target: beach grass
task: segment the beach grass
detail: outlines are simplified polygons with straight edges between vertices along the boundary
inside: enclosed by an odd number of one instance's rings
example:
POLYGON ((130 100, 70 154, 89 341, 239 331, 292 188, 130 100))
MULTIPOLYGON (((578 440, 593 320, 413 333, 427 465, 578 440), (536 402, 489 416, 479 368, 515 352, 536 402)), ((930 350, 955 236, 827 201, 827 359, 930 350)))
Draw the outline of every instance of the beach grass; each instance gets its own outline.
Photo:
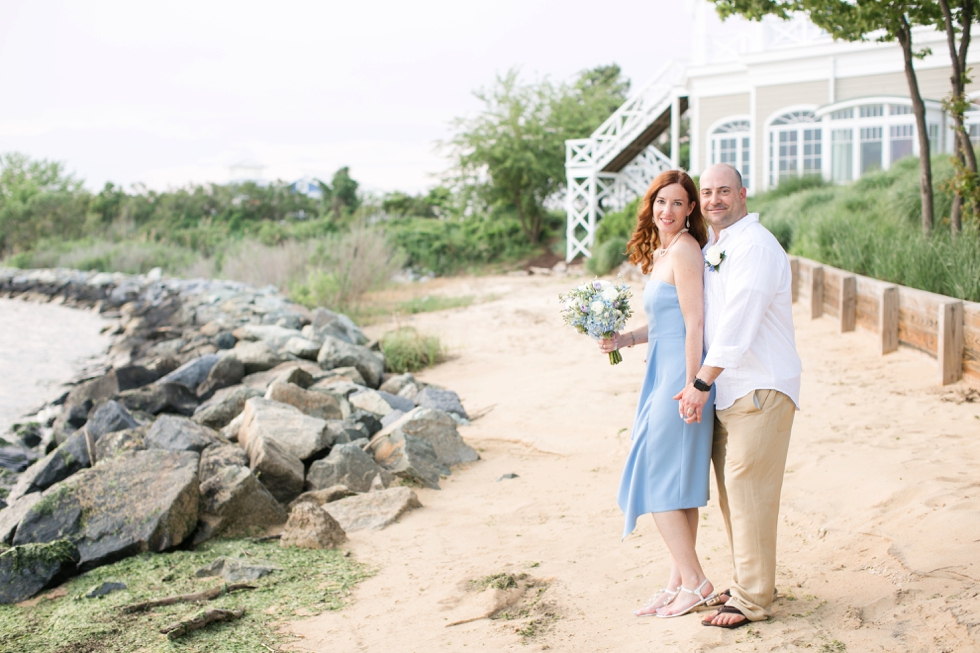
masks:
POLYGON ((257 542, 246 540, 215 540, 190 551, 175 551, 161 554, 145 553, 82 574, 46 596, 58 597, 36 599, 25 604, 0 606, 0 653, 78 653, 96 651, 109 653, 194 651, 202 653, 231 653, 279 650, 277 645, 289 639, 278 626, 283 622, 343 607, 353 586, 374 572, 346 556, 343 550, 315 550, 279 547, 278 542, 257 542), (223 584, 221 577, 195 578, 195 571, 221 556, 265 561, 280 569, 252 583, 257 589, 226 594, 203 604, 182 603, 133 614, 123 614, 121 607, 143 601, 203 591, 223 584), (212 625, 172 642, 158 631, 165 626, 213 608, 246 610, 243 619, 212 625), (84 597, 92 588, 109 581, 123 582, 128 588, 96 599, 84 597))

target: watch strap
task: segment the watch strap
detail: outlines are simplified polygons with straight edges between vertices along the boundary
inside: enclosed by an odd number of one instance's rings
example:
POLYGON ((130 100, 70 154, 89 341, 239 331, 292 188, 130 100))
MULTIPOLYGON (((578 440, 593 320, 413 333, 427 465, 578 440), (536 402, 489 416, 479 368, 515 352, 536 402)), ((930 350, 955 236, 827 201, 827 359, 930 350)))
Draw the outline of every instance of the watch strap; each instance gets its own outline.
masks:
POLYGON ((699 378, 695 378, 693 382, 693 387, 698 390, 704 392, 711 391, 712 385, 706 383, 699 378))

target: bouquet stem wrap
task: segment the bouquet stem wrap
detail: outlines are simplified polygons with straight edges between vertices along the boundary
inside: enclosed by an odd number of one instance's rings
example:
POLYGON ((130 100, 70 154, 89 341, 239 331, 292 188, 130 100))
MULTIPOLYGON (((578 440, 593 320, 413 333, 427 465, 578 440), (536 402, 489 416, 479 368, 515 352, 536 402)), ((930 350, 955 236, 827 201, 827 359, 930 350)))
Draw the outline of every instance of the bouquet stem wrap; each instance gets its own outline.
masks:
MULTIPOLYGON (((586 334, 595 339, 609 339, 622 329, 632 313, 629 303, 631 295, 630 286, 623 284, 615 285, 608 281, 595 279, 558 296, 563 303, 562 316, 564 321, 581 333, 586 334)), ((623 359, 619 349, 608 353, 611 366, 620 363, 623 359)))

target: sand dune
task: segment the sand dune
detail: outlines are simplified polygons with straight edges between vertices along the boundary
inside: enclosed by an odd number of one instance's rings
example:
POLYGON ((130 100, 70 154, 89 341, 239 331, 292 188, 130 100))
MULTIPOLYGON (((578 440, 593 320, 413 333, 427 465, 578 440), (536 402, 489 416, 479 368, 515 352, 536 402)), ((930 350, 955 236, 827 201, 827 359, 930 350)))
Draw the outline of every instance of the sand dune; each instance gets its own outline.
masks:
MULTIPOLYGON (((400 320, 442 337, 457 357, 423 374, 424 380, 457 389, 471 413, 494 405, 493 410, 461 431, 484 459, 454 471, 440 491, 419 490, 424 507, 383 531, 351 534, 350 547, 356 558, 376 568, 378 573, 358 587, 347 609, 292 623, 296 650, 417 652, 479 650, 633 651, 968 651, 980 649, 980 568, 976 559, 980 537, 980 482, 976 471, 980 447, 980 403, 963 402, 968 386, 935 387, 935 362, 921 353, 904 349, 883 358, 876 355, 873 337, 860 331, 839 336, 831 319, 811 321, 796 311, 797 340, 804 362, 803 411, 797 417, 786 476, 779 537, 778 599, 772 621, 733 631, 702 627, 698 615, 674 619, 638 619, 630 614, 666 580, 666 551, 649 516, 642 519, 636 533, 621 543, 622 518, 614 500, 643 368, 643 350, 626 350, 623 364, 612 368, 591 342, 560 324, 556 295, 574 282, 568 279, 494 277, 444 282, 438 292, 486 297, 472 306, 400 320), (469 581, 504 572, 527 575, 520 589, 477 591, 469 581), (492 610, 505 606, 512 619, 481 619, 492 610), (519 478, 497 480, 508 472, 519 478)), ((727 586, 730 563, 719 511, 713 500, 703 512, 699 547, 708 575, 719 588, 727 586)), ((376 336, 393 325, 371 327, 376 336)))

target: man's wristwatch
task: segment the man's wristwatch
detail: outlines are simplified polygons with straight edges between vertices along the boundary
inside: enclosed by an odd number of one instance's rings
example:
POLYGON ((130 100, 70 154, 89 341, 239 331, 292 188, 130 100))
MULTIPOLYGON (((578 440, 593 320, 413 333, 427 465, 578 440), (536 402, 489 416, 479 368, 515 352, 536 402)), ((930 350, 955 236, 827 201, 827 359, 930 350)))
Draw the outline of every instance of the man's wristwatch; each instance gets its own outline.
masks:
POLYGON ((698 390, 703 392, 707 392, 711 390, 712 385, 706 383, 699 378, 695 378, 693 382, 693 387, 698 390))

